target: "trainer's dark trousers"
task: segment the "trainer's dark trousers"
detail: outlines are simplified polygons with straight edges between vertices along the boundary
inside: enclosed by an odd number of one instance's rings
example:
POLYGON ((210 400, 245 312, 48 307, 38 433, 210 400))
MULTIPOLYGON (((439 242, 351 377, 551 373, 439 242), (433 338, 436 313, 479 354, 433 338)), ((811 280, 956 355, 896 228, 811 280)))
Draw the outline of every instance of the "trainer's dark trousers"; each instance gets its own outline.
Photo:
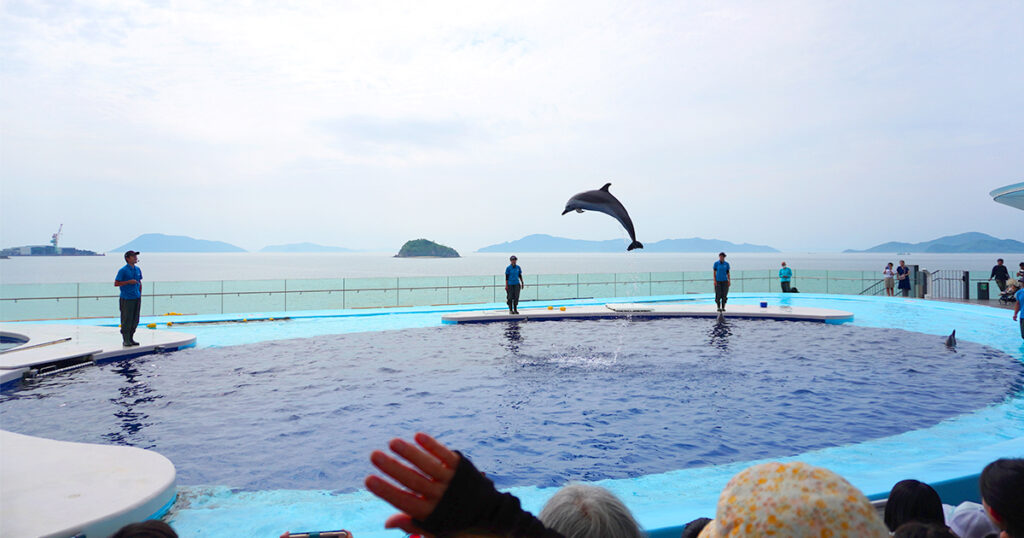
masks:
POLYGON ((727 301, 727 296, 729 289, 729 281, 715 281, 715 299, 716 305, 720 308, 724 308, 727 301))
POLYGON ((120 298, 121 331, 124 343, 129 343, 133 341, 134 334, 138 325, 141 311, 141 299, 126 299, 120 298))
POLYGON ((788 281, 782 281, 780 282, 781 288, 783 293, 789 293, 790 291, 790 282, 788 281))
POLYGON ((1022 340, 1023 338, 1024 340, 1024 310, 1022 310, 1019 320, 1022 340))
POLYGON ((510 311, 517 311, 521 288, 521 285, 507 285, 507 303, 510 311))

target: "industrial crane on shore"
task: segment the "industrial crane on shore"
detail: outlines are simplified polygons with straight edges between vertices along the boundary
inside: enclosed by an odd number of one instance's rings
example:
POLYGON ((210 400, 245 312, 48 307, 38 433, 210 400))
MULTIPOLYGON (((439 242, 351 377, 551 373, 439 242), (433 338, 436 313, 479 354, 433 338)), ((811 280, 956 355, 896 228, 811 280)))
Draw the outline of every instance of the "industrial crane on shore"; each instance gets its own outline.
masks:
POLYGON ((62 234, 63 223, 61 223, 57 232, 53 234, 50 241, 54 248, 59 248, 58 243, 62 234))

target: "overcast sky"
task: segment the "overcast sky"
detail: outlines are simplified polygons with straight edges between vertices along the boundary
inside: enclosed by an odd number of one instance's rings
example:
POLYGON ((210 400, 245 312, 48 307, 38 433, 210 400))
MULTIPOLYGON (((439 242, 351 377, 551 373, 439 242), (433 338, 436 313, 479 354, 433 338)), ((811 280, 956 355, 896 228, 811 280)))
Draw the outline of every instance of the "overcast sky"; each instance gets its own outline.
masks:
POLYGON ((697 237, 770 245, 788 252, 865 248, 894 239, 915 242, 972 230, 1020 240, 1024 212, 993 202, 988 191, 1024 180, 1024 1, 833 2, 439 1, 385 2, 3 1, 0 5, 0 247, 43 243, 64 223, 63 245, 106 251, 149 231, 226 241, 250 250, 303 241, 350 248, 396 250, 407 239, 423 237, 466 251, 536 233, 591 240, 626 237, 615 220, 597 213, 559 215, 570 195, 608 183, 632 215, 639 241, 697 237))

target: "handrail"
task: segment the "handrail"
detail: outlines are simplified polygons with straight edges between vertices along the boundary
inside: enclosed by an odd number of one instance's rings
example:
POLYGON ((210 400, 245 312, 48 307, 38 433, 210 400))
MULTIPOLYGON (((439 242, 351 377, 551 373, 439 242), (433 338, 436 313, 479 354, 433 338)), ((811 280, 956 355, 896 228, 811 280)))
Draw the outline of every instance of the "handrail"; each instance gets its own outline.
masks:
MULTIPOLYGON (((423 304, 474 304, 504 301, 501 289, 505 286, 500 275, 461 275, 446 277, 367 277, 328 279, 274 279, 241 281, 153 282, 148 288, 148 315, 157 315, 157 309, 171 311, 177 308, 199 309, 208 313, 246 312, 269 308, 279 311, 393 307, 423 304)), ((565 300, 607 297, 649 295, 654 296, 712 292, 711 272, 697 271, 659 272, 543 274, 529 278, 523 300, 565 300)), ((0 298, 0 321, 61 318, 102 317, 106 310, 117 308, 106 302, 118 299, 118 291, 112 288, 108 291, 98 283, 56 283, 22 285, 14 284, 0 285, 5 296, 0 298)), ((862 271, 824 271, 796 275, 794 281, 806 283, 805 292, 856 294, 856 283, 865 282, 869 273, 862 271)), ((780 292, 774 269, 738 271, 732 278, 734 292, 780 292)))
POLYGON ((859 295, 879 295, 881 290, 884 289, 884 279, 880 279, 879 281, 866 288, 857 294, 859 295))
MULTIPOLYGON (((177 292, 144 294, 145 297, 184 297, 193 296, 287 294, 380 291, 408 291, 454 289, 493 288, 503 288, 504 284, 480 284, 482 285, 430 286, 401 286, 370 288, 335 288, 325 289, 234 291, 177 292)), ((612 281, 532 283, 528 286, 580 286, 675 283, 680 282, 710 282, 711 278, 683 279, 612 281)), ((95 299, 118 298, 117 292, 109 295, 42 296, 38 297, 12 297, 0 298, 0 301, 80 299, 95 299)), ((802 276, 799 280, 842 281, 862 281, 864 278, 844 277, 834 277, 802 276)), ((755 280, 759 281, 774 278, 769 275, 762 277, 736 277, 733 281, 755 280)))

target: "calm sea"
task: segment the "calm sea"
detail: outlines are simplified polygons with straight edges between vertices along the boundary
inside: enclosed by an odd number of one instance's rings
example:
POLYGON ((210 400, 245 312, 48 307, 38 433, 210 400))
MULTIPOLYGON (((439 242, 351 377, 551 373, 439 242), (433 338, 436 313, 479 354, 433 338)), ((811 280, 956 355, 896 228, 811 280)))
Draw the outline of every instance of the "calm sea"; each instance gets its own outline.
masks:
MULTIPOLYGON (((301 254, 255 253, 204 254, 188 253, 141 253, 139 263, 148 281, 242 280, 481 275, 502 274, 508 262, 508 254, 476 253, 453 259, 396 258, 384 253, 331 253, 301 254)), ((777 269, 781 261, 786 261, 798 276, 800 270, 838 270, 881 271, 885 264, 901 259, 929 270, 951 269, 970 270, 973 278, 986 278, 998 257, 1003 257, 1013 275, 1024 258, 1023 254, 894 254, 786 253, 754 254, 735 253, 727 258, 734 271, 777 269)), ((517 256, 525 274, 620 273, 635 272, 710 271, 717 253, 647 253, 635 251, 618 253, 522 253, 517 256)), ((116 271, 125 263, 119 254, 109 254, 101 257, 16 257, 0 260, 0 283, 8 284, 112 281, 116 271)))

